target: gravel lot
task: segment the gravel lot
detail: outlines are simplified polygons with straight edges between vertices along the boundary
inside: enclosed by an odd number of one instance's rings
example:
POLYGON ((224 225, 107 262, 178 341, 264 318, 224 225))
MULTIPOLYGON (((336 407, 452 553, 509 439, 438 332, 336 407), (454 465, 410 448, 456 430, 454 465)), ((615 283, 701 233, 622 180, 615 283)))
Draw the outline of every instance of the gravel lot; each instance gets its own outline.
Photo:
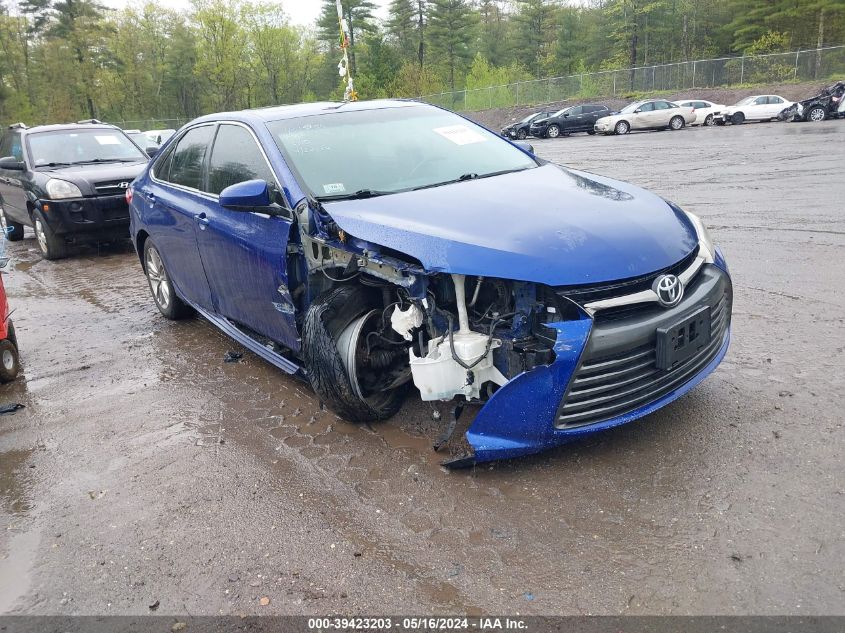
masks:
POLYGON ((449 474, 429 447, 437 431, 425 408, 411 400, 395 420, 373 427, 351 425, 322 410, 307 388, 248 353, 240 363, 223 364, 223 356, 238 347, 203 320, 170 323, 157 315, 134 253, 127 244, 91 250, 64 262, 41 261, 31 237, 10 246, 13 262, 7 285, 22 350, 24 373, 16 383, 0 387, 3 402, 22 402, 27 409, 0 418, 0 589, 0 614, 145 614, 158 601, 157 614, 494 613, 549 614, 845 614, 845 483, 843 479, 843 391, 845 387, 845 249, 845 120, 814 124, 759 124, 606 137, 576 136, 534 143, 539 156, 650 188, 703 217, 731 263, 735 287, 733 344, 722 366, 691 394, 642 421, 539 456, 449 474))

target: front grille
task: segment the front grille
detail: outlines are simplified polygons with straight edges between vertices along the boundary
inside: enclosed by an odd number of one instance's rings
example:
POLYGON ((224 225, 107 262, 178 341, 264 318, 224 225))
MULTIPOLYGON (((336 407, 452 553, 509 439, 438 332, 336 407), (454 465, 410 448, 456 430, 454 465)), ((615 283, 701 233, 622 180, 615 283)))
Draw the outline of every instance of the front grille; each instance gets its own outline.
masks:
POLYGON ((612 298, 635 293, 651 288, 656 278, 664 274, 679 274, 690 266, 698 255, 699 247, 697 245, 691 253, 678 262, 666 268, 642 276, 615 281, 603 284, 597 284, 573 286, 562 286, 554 288, 557 293, 570 299, 581 305, 595 301, 612 298))
POLYGON ((125 179, 95 183, 94 188, 98 195, 112 195, 125 194, 127 186, 121 186, 122 184, 131 182, 131 178, 125 179))
POLYGON ((685 361, 667 371, 658 369, 656 365, 656 333, 647 344, 636 344, 628 348, 616 349, 613 354, 598 355, 585 358, 572 378, 558 413, 557 428, 571 428, 592 424, 625 414, 662 397, 684 384, 714 359, 726 338, 730 321, 731 305, 731 292, 728 284, 715 304, 711 306, 711 339, 707 346, 685 361))

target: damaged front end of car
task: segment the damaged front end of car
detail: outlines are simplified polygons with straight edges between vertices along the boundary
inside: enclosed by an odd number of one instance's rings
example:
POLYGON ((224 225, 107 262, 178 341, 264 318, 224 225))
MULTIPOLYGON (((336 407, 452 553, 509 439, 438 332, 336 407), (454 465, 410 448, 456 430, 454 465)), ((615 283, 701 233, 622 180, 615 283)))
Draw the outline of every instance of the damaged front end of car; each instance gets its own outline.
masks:
POLYGON ((646 415, 688 391, 717 365, 727 350, 732 292, 724 261, 710 244, 703 243, 673 266, 620 282, 562 286, 427 267, 412 256, 344 231, 320 202, 313 200, 300 204, 299 276, 304 282, 292 295, 308 307, 302 322, 304 361, 309 380, 322 401, 350 422, 386 419, 396 413, 412 383, 426 403, 452 403, 433 448, 449 446, 451 455, 443 464, 454 467, 530 454, 646 415), (702 334, 689 355, 661 359, 659 331, 680 324, 702 334), (668 308, 659 304, 655 284, 668 274, 680 279, 683 298, 668 308), (467 404, 478 410, 464 435, 466 441, 449 441, 467 404))

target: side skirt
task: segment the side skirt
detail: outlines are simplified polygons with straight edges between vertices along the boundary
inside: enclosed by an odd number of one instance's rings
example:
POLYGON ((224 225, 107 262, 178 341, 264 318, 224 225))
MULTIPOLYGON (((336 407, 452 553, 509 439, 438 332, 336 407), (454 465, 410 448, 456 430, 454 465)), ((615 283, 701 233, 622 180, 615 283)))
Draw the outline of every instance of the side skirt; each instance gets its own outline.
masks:
POLYGON ((289 374, 296 374, 302 371, 301 367, 277 353, 269 349, 263 344, 241 330, 227 319, 209 312, 190 302, 186 301, 202 316, 226 334, 245 347, 274 366, 289 374))

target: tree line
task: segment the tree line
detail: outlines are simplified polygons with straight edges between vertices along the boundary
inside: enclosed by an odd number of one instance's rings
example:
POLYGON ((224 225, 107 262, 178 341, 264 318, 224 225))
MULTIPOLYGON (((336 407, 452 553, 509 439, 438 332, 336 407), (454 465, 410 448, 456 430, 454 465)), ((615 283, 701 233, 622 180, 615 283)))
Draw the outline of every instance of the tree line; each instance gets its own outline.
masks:
MULTIPOLYGON (((188 10, 174 10, 161 0, 111 11, 94 0, 0 0, 0 121, 36 123, 93 118, 115 121, 177 118, 188 119, 209 112, 340 97, 343 92, 338 71, 340 37, 334 0, 323 0, 322 12, 313 26, 293 25, 284 13, 284 3, 243 0, 194 0, 188 10)), ((746 53, 775 52, 845 43, 845 0, 390 0, 386 19, 377 19, 377 5, 371 0, 342 0, 351 42, 350 63, 360 97, 415 96, 451 90, 509 83, 528 79, 746 53)))

